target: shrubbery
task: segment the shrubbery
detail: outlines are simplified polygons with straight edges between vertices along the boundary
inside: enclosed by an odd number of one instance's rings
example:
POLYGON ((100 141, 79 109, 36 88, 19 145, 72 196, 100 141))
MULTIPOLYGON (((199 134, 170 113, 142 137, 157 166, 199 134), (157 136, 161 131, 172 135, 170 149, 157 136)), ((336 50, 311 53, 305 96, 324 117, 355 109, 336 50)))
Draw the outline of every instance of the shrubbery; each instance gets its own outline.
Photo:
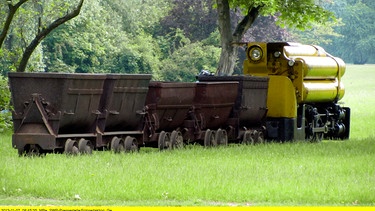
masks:
POLYGON ((11 129, 12 128, 11 115, 10 97, 10 93, 8 85, 8 81, 5 77, 1 76, 0 77, 0 133, 2 133, 11 129))

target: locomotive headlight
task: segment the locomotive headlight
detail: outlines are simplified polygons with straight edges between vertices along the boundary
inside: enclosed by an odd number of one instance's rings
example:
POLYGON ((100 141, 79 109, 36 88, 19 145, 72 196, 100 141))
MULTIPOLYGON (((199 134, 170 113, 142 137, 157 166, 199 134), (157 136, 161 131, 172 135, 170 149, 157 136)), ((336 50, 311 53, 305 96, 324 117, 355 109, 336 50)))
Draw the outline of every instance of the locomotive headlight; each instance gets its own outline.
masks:
POLYGON ((263 52, 261 48, 257 46, 254 46, 250 48, 248 54, 250 58, 253 62, 257 62, 262 59, 263 55, 263 52))

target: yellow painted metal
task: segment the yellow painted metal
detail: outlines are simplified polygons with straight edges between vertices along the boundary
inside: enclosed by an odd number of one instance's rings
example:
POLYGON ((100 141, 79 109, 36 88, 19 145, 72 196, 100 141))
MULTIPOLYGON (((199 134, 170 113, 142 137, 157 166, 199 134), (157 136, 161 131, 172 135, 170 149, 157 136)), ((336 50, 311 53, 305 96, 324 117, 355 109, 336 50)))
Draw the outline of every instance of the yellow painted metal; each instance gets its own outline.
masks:
POLYGON ((340 100, 344 95, 345 91, 341 79, 345 72, 345 64, 343 60, 339 58, 331 56, 322 47, 311 45, 303 45, 296 43, 262 43, 256 42, 247 44, 247 54, 254 46, 261 47, 264 56, 258 61, 253 61, 247 56, 247 60, 244 61, 244 74, 259 76, 270 76, 267 106, 268 106, 268 117, 295 117, 297 104, 319 102, 330 102, 340 100))
POLYGON ((342 60, 338 58, 328 57, 319 57, 305 56, 295 57, 295 62, 299 62, 303 63, 299 67, 303 69, 297 69, 297 71, 302 73, 305 80, 306 79, 334 79, 338 77, 342 77, 344 75, 345 71, 345 66, 340 66, 339 64, 340 62, 340 65, 342 60))
POLYGON ((248 45, 248 46, 246 54, 247 54, 247 58, 244 62, 243 67, 244 65, 243 74, 248 75, 262 76, 266 76, 268 75, 267 68, 267 50, 266 43, 252 43, 248 45), (250 59, 249 52, 252 46, 257 46, 261 48, 263 53, 263 57, 258 61, 253 61, 250 59))
POLYGON ((290 79, 286 77, 282 76, 269 76, 269 82, 267 102, 267 106, 268 110, 267 115, 269 117, 278 117, 295 118, 297 114, 297 105, 295 93, 295 89, 290 79))
POLYGON ((295 59, 295 64, 293 68, 294 70, 293 75, 288 76, 291 78, 296 89, 296 95, 298 104, 299 103, 326 102, 330 102, 342 99, 345 92, 344 87, 341 81, 341 77, 345 74, 345 64, 340 58, 332 57, 300 57, 295 59))
POLYGON ((317 102, 331 102, 335 100, 340 100, 344 96, 345 90, 342 82, 339 87, 339 85, 338 80, 305 80, 303 83, 303 97, 301 101, 306 103, 317 102))
POLYGON ((318 46, 308 45, 302 45, 297 43, 289 45, 285 46, 284 47, 284 52, 285 56, 290 58, 296 56, 316 56, 314 57, 320 56, 324 57, 328 55, 327 54, 324 49, 318 46))

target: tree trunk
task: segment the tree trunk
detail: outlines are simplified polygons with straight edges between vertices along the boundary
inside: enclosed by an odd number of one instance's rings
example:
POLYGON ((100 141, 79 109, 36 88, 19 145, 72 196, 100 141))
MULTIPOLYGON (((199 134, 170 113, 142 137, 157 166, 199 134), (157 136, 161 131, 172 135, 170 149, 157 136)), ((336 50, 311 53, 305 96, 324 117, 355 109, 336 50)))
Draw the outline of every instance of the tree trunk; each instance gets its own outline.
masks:
POLYGON ((17 72, 25 72, 27 65, 29 59, 35 49, 40 43, 49 33, 62 24, 70 20, 79 15, 81 9, 83 4, 84 0, 80 0, 79 5, 71 12, 60 18, 59 18, 53 22, 46 28, 45 28, 38 32, 38 33, 31 43, 27 46, 23 54, 18 69, 17 67, 17 72))
POLYGON ((221 37, 221 53, 219 63, 216 74, 220 76, 223 75, 227 75, 231 72, 229 70, 233 70, 234 67, 237 54, 234 48, 231 44, 233 40, 233 37, 231 33, 230 13, 230 9, 228 0, 217 0, 218 21, 219 25, 219 30, 221 37))
POLYGON ((217 71, 215 75, 222 76, 232 75, 234 68, 235 67, 238 53, 238 47, 236 46, 231 45, 231 42, 226 42, 228 43, 225 48, 224 45, 221 50, 221 53, 217 71))
POLYGON ((236 63, 238 52, 238 44, 241 40, 243 36, 253 23, 258 16, 260 9, 264 6, 256 6, 252 5, 249 7, 247 15, 239 22, 234 31, 232 35, 230 16, 230 9, 228 0, 217 0, 218 20, 219 30, 221 37, 221 53, 216 75, 222 76, 223 75, 232 75, 236 63))

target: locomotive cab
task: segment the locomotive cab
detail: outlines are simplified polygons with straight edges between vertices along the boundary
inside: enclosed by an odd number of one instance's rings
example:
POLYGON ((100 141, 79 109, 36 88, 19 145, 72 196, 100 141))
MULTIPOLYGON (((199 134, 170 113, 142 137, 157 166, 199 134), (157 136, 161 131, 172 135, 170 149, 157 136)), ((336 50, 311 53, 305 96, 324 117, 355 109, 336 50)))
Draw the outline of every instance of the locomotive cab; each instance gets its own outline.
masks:
POLYGON ((280 42, 276 43, 247 43, 247 58, 244 62, 244 75, 266 76, 269 77, 269 84, 267 105, 268 109, 267 118, 267 138, 280 141, 295 140, 302 140, 319 141, 324 138, 329 139, 349 139, 350 109, 346 107, 341 107, 338 102, 344 97, 345 90, 341 80, 345 72, 345 64, 343 60, 332 56, 319 46, 308 45, 304 45, 297 43, 280 42))

